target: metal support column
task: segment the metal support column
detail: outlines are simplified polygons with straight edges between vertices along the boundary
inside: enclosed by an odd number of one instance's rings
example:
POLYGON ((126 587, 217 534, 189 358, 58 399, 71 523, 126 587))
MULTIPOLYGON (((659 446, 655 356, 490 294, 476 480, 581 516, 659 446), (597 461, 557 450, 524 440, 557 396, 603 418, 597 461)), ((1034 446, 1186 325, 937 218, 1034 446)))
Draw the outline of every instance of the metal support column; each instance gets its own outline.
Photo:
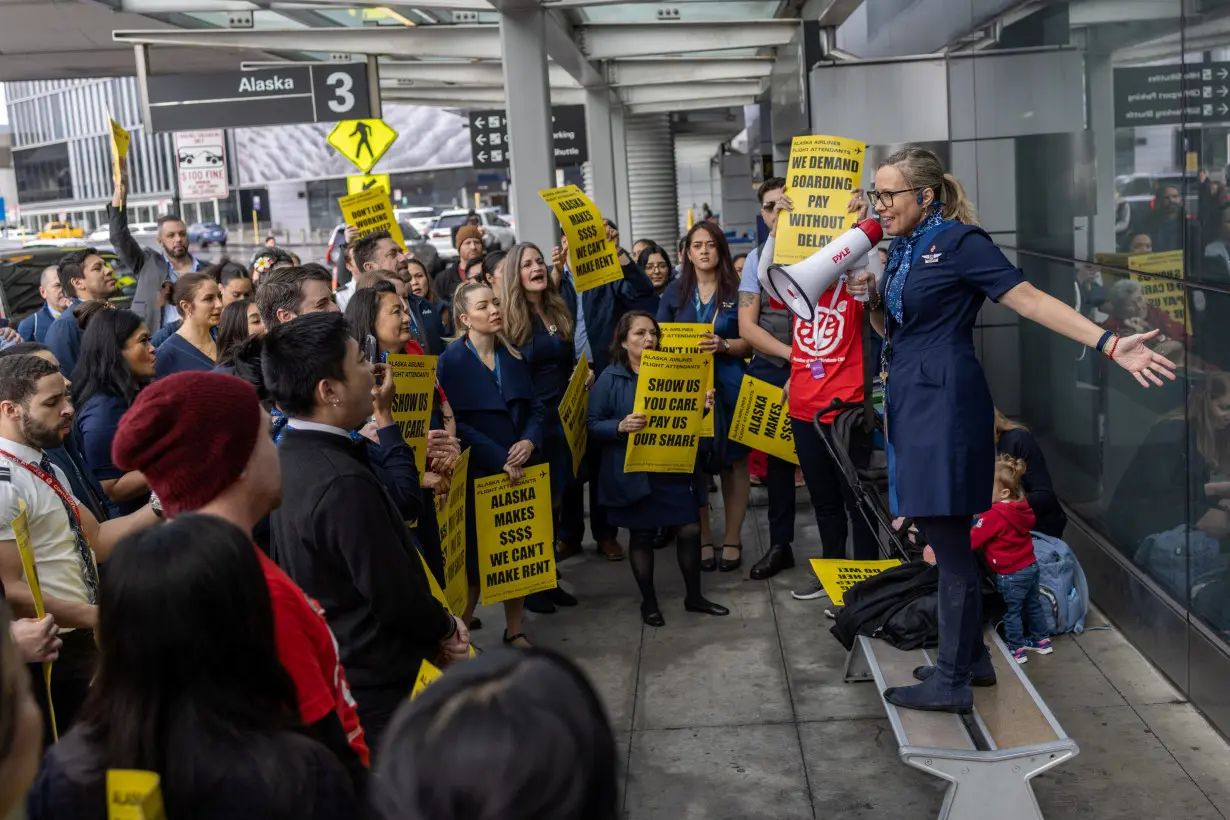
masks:
POLYGON ((500 32, 506 101, 507 131, 512 151, 510 161, 512 211, 516 216, 518 238, 548 248, 554 245, 557 232, 554 216, 537 191, 555 187, 555 175, 551 106, 547 66, 545 10, 536 8, 501 13, 500 32))
POLYGON ((632 211, 629 184, 626 142, 625 113, 622 105, 612 105, 610 121, 613 169, 614 175, 617 224, 621 226, 621 239, 627 237, 626 246, 630 249, 632 244, 638 237, 631 236, 632 227, 632 211))
MULTIPOLYGON (((627 167, 630 195, 632 241, 643 238, 652 239, 675 256, 681 231, 677 200, 675 147, 669 114, 628 115, 625 120, 627 167)), ((628 228, 621 225, 621 231, 626 237, 628 228)))
POLYGON ((592 198, 605 217, 618 221, 614 155, 612 142, 611 95, 607 88, 586 89, 585 100, 585 110, 589 161, 592 184, 592 198))

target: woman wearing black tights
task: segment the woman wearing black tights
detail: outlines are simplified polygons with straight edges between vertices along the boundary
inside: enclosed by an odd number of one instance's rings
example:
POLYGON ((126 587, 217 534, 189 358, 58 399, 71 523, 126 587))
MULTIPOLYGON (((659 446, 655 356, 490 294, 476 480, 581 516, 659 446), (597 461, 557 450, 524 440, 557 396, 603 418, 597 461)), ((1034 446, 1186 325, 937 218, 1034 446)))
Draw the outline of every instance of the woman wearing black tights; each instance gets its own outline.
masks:
POLYGON ((699 508, 703 504, 696 491, 701 486, 693 475, 623 471, 628 435, 646 426, 646 416, 634 412, 634 401, 643 350, 655 350, 661 332, 655 318, 644 311, 630 311, 621 317, 613 337, 611 361, 591 390, 588 415, 589 439, 601 446, 600 503, 607 509, 610 525, 630 529, 630 563, 642 597, 641 610, 644 623, 655 627, 665 625, 653 584, 655 534, 661 528, 678 526, 677 553, 686 588, 685 610, 719 616, 727 615, 729 610, 701 596, 699 508))

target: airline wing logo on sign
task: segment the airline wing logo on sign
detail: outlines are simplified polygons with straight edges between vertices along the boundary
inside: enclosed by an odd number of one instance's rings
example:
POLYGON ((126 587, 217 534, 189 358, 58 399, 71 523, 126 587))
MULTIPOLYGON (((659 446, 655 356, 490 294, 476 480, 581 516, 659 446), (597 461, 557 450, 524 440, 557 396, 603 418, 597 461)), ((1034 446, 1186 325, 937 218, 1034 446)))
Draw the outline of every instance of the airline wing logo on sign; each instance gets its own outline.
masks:
POLYGON ((229 193, 227 175, 224 130, 211 130, 176 132, 175 137, 176 157, 180 196, 184 201, 218 199, 226 199, 229 193))
POLYGON ((364 174, 368 173, 392 145, 399 133, 381 119, 365 119, 363 120, 346 120, 338 123, 329 135, 327 141, 364 174))

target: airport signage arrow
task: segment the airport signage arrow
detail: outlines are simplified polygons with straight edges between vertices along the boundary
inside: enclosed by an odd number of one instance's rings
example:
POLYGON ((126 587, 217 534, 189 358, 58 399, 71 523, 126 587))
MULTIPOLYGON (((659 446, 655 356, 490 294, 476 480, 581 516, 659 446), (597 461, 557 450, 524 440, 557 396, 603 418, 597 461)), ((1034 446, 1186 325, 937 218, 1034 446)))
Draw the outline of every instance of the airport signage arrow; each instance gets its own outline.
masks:
POLYGON ((1114 94, 1115 128, 1155 125, 1196 124, 1226 121, 1230 107, 1220 101, 1230 95, 1230 63, 1215 62, 1114 68, 1114 94))

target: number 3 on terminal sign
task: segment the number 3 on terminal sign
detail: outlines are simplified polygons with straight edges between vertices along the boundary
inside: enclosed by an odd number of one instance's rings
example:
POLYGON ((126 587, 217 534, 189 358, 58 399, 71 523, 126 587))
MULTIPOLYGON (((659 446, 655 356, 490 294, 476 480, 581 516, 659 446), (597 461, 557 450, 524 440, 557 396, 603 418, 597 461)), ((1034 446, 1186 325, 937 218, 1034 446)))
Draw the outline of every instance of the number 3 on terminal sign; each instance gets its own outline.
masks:
POLYGON ((343 114, 351 112, 355 105, 355 97, 352 92, 353 80, 349 74, 339 71, 329 75, 326 80, 326 84, 334 89, 335 98, 328 101, 328 106, 334 113, 343 114))

